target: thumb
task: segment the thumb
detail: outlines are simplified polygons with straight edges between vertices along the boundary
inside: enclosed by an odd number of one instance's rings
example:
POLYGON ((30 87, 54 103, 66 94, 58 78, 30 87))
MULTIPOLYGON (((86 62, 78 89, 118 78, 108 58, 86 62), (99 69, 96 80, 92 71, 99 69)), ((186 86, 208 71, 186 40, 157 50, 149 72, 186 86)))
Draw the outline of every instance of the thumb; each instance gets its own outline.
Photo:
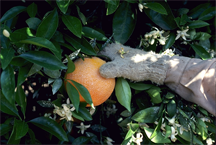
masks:
POLYGON ((99 71, 101 76, 105 78, 112 78, 119 77, 118 73, 119 75, 119 67, 113 62, 108 62, 104 64, 100 67, 99 71))

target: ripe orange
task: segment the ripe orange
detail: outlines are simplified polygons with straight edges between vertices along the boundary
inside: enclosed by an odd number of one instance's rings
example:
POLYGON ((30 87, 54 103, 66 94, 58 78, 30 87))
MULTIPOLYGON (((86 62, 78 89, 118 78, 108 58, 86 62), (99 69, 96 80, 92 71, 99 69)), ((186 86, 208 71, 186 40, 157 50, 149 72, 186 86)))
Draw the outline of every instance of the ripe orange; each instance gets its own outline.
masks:
MULTIPOLYGON (((99 68, 104 64, 106 63, 105 61, 97 57, 94 57, 90 58, 84 58, 84 62, 81 58, 78 59, 74 62, 75 66, 75 70, 71 73, 66 74, 65 79, 70 79, 75 81, 81 84, 85 87, 86 87, 90 94, 93 102, 94 106, 97 106, 103 103, 109 98, 113 91, 115 86, 115 79, 113 78, 108 78, 110 79, 104 78, 102 77, 99 72, 99 68)), ((80 102, 85 102, 84 98, 80 95, 80 102)), ((86 107, 90 107, 89 103, 86 107)), ((69 82, 73 85, 73 84, 70 80, 69 82)), ((66 86, 66 80, 65 82, 65 88, 66 86)))

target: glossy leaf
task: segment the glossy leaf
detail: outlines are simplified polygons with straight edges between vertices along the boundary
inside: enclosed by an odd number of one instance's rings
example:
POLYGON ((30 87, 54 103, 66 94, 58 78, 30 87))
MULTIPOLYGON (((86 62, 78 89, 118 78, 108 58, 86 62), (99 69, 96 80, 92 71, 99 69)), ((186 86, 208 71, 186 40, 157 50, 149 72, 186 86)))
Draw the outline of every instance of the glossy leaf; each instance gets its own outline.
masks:
POLYGON ((160 96, 161 89, 159 87, 153 86, 155 87, 151 87, 148 91, 147 89, 147 92, 151 98, 151 101, 154 103, 161 103, 162 102, 161 95, 160 96))
POLYGON ((205 124, 209 127, 207 129, 211 132, 215 134, 216 132, 215 127, 216 129, 216 127, 213 123, 205 122, 205 124))
MULTIPOLYGON (((161 132, 159 131, 157 135, 158 136, 156 136, 150 140, 153 142, 156 143, 171 143, 170 139, 165 139, 161 132)), ((150 138, 154 131, 155 130, 150 128, 144 127, 144 130, 148 138, 150 139, 150 138)))
POLYGON ((135 27, 136 21, 135 15, 133 11, 132 10, 131 5, 127 2, 123 2, 118 8, 115 13, 113 18, 113 22, 112 26, 114 35, 113 36, 116 42, 123 44, 127 42, 128 38, 129 39, 133 32, 135 27))
POLYGON ((34 2, 27 7, 27 12, 30 17, 35 17, 37 13, 37 6, 34 2))
POLYGON ((83 144, 87 144, 90 140, 90 138, 85 136, 80 136, 76 138, 72 143, 72 145, 76 145, 81 144, 79 145, 83 144))
POLYGON ((30 76, 38 72, 42 69, 42 66, 41 66, 37 64, 33 64, 29 71, 28 76, 30 76))
POLYGON ((29 28, 27 27, 19 29, 18 29, 14 31, 11 35, 12 42, 13 40, 14 42, 27 39, 27 38, 30 36, 26 33, 29 32, 31 33, 29 28))
MULTIPOLYGON (((179 136, 185 140, 190 142, 191 141, 190 138, 190 132, 183 131, 183 133, 182 134, 178 133, 178 137, 179 136)), ((203 145, 203 144, 194 134, 193 136, 193 143, 196 144, 203 145)), ((177 128, 178 132, 180 132, 180 128, 178 126, 177 128)))
POLYGON ((199 40, 203 41, 210 38, 211 36, 211 35, 205 32, 197 32, 193 39, 195 40, 199 40))
POLYGON ((163 50, 165 50, 171 47, 175 42, 176 34, 172 32, 169 34, 169 35, 168 39, 167 39, 165 44, 163 48, 165 49, 163 50))
POLYGON ((216 12, 216 8, 214 7, 210 7, 212 8, 207 9, 200 15, 198 19, 201 20, 206 21, 212 19, 214 17, 215 17, 216 12))
POLYGON ((136 133, 137 129, 138 131, 139 125, 140 124, 133 123, 129 123, 129 130, 126 135, 124 140, 126 140, 132 137, 133 134, 136 133))
POLYGON ((197 21, 193 21, 187 25, 190 27, 188 28, 192 29, 204 27, 209 25, 210 24, 201 20, 195 20, 197 21))
POLYGON ((194 44, 190 44, 190 45, 196 53, 198 55, 204 60, 209 59, 212 57, 210 55, 202 46, 194 44))
POLYGON ((12 130, 12 126, 9 124, 0 124, 0 128, 1 136, 5 135, 7 133, 12 130))
POLYGON ((19 120, 15 119, 14 126, 15 124, 16 130, 15 140, 21 139, 24 135, 25 136, 28 131, 28 124, 26 122, 19 120))
POLYGON ((161 14, 167 15, 167 11, 166 10, 160 3, 154 2, 148 2, 148 4, 147 2, 145 6, 161 14))
POLYGON ((177 26, 173 16, 172 12, 167 3, 161 3, 163 2, 159 3, 165 8, 168 14, 169 15, 164 15, 157 12, 153 10, 149 9, 144 9, 145 14, 157 25, 163 29, 166 30, 172 30, 176 28, 177 26))
POLYGON ((176 102, 173 100, 171 100, 167 105, 167 111, 170 118, 172 118, 176 113, 176 102))
POLYGON ((39 117, 35 118, 29 121, 30 122, 44 130, 57 137, 59 140, 64 141, 68 141, 68 138, 65 131, 63 129, 57 122, 47 117, 39 117))
POLYGON ((36 35, 38 37, 46 38, 46 39, 50 40, 56 31, 58 26, 59 19, 58 18, 58 13, 56 9, 54 9, 50 14, 43 19, 37 30, 36 35))
POLYGON ((0 95, 1 103, 0 101, 1 105, 1 108, 0 108, 2 112, 6 113, 7 114, 13 115, 14 116, 18 116, 20 119, 17 108, 16 109, 15 104, 12 105, 5 97, 2 93, 2 91, 0 95))
POLYGON ((114 1, 117 3, 114 4, 108 3, 107 8, 106 15, 109 15, 114 13, 118 7, 119 5, 119 1, 114 1))
POLYGON ((203 3, 205 4, 201 4, 191 10, 190 11, 188 15, 190 17, 192 17, 192 19, 195 19, 199 17, 204 11, 210 7, 210 3, 203 3))
POLYGON ((44 67, 49 69, 52 70, 67 69, 67 67, 59 60, 53 55, 47 52, 43 51, 29 51, 31 52, 24 53, 18 56, 21 57, 31 62, 44 67))
POLYGON ((199 42, 199 45, 203 47, 204 49, 208 51, 210 49, 211 45, 210 40, 208 39, 204 40, 200 40, 199 42))
POLYGON ((22 6, 16 6, 10 9, 1 17, 0 22, 0 23, 4 23, 3 22, 12 18, 16 16, 20 13, 26 10, 26 7, 22 6))
POLYGON ((78 111, 80 111, 76 114, 78 115, 87 121, 91 121, 92 120, 92 116, 88 110, 87 111, 86 104, 84 103, 80 103, 80 106, 78 111))
POLYGON ((26 100, 26 96, 23 89, 22 90, 22 86, 18 86, 17 89, 16 93, 15 94, 15 99, 17 103, 21 108, 22 113, 23 113, 25 119, 26 106, 27 104, 26 100))
POLYGON ((87 103, 91 105, 91 107, 95 108, 94 107, 89 91, 83 86, 83 85, 79 83, 72 80, 70 80, 79 92, 82 97, 84 98, 87 103))
POLYGON ((59 43, 53 40, 52 41, 52 42, 54 45, 57 51, 51 51, 60 61, 62 58, 62 52, 61 47, 59 43))
MULTIPOLYGON (((15 137, 16 139, 16 130, 17 132, 16 128, 16 124, 14 124, 13 127, 13 129, 10 135, 10 139, 9 137, 7 144, 19 144, 20 143, 20 139, 16 140, 15 137)), ((15 121, 14 120, 14 122, 15 122, 15 121)))
POLYGON ((128 83, 125 79, 121 78, 118 78, 115 86, 115 94, 119 103, 123 106, 130 112, 131 112, 131 91, 130 87, 128 83))
POLYGON ((150 107, 145 109, 144 109, 138 112, 134 115, 132 116, 132 120, 134 120, 138 122, 147 123, 154 123, 154 122, 157 118, 158 110, 159 112, 159 107, 150 107))
POLYGON ((38 27, 41 22, 41 20, 35 17, 34 17, 27 19, 26 22, 29 28, 35 30, 37 30, 38 27))
MULTIPOLYGON (((70 43, 72 46, 78 50, 79 49, 81 49, 81 53, 82 52, 89 55, 96 55, 96 54, 95 50, 91 47, 91 45, 87 42, 86 41, 85 39, 82 43, 81 41, 84 39, 77 39, 70 37, 65 37, 66 41, 70 43), (87 45, 89 46, 84 45, 84 43, 88 43, 87 45)), ((73 49, 72 51, 74 51, 73 49)))
POLYGON ((10 65, 8 65, 1 73, 1 84, 2 92, 7 100, 12 104, 14 104, 15 100, 14 96, 15 84, 15 80, 14 71, 10 65))
POLYGON ((57 0, 56 2, 59 8, 63 14, 66 14, 70 1, 71 0, 57 0))
POLYGON ((58 51, 55 47, 52 42, 44 38, 40 37, 35 37, 33 38, 26 39, 24 40, 18 41, 19 43, 34 44, 34 45, 50 49, 52 51, 58 52, 58 51))
POLYGON ((44 69, 44 73, 50 77, 52 78, 56 78, 55 79, 60 77, 61 75, 61 71, 57 70, 52 70, 45 68, 44 69))
POLYGON ((166 133, 164 138, 167 138, 171 135, 172 131, 170 126, 168 125, 165 126, 166 133))
POLYGON ((175 96, 175 95, 169 92, 168 92, 165 97, 165 98, 170 99, 174 98, 175 96))
POLYGON ((18 75, 17 86, 20 86, 25 80, 28 76, 29 71, 32 65, 31 63, 28 64, 22 67, 20 67, 18 75))
POLYGON ((87 21, 85 15, 81 12, 79 7, 76 5, 77 9, 77 14, 78 12, 79 17, 81 20, 84 26, 85 25, 87 24, 87 21))
POLYGON ((52 86, 52 91, 53 95, 56 94, 57 91, 59 90, 63 83, 61 78, 57 78, 54 82, 52 86))
POLYGON ((149 89, 155 85, 150 84, 138 83, 133 83, 129 82, 130 87, 136 90, 140 90, 141 91, 149 89))
POLYGON ((162 123, 162 116, 163 116, 162 114, 157 125, 150 137, 149 139, 153 139, 156 135, 157 137, 157 135, 160 131, 160 130, 162 123))
POLYGON ((72 60, 67 56, 68 64, 68 68, 66 74, 71 73, 75 70, 75 66, 72 60))
POLYGON ((64 23, 69 30, 76 36, 80 38, 81 38, 82 26, 82 25, 79 19, 73 16, 65 15, 63 15, 62 18, 63 23, 64 23))
POLYGON ((82 33, 84 36, 89 38, 92 39, 96 38, 96 40, 102 41, 106 41, 108 39, 105 35, 94 29, 89 27, 83 27, 82 29, 82 33))
POLYGON ((0 56, 1 54, 1 65, 3 70, 8 66, 11 61, 13 57, 15 52, 12 47, 7 48, 9 49, 1 49, 0 56))

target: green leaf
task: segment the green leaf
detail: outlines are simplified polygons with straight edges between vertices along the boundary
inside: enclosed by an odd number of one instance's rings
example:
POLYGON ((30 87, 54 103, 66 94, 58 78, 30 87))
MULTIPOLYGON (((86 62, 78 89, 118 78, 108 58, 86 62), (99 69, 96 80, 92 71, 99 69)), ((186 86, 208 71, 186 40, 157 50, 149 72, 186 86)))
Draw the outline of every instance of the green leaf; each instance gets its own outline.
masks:
POLYGON ((78 110, 79 112, 76 114, 78 115, 87 121, 91 121, 92 120, 92 116, 89 111, 88 111, 86 107, 86 103, 80 103, 80 106, 78 110))
POLYGON ((0 22, 1 23, 3 23, 5 21, 15 17, 16 16, 20 13, 26 10, 26 7, 22 6, 16 6, 10 9, 1 17, 0 22))
POLYGON ((117 4, 117 0, 113 1, 115 0, 104 0, 105 2, 109 4, 116 5, 117 4))
POLYGON ((61 78, 57 78, 57 80, 56 78, 52 86, 52 91, 53 95, 59 90, 62 85, 62 83, 63 83, 61 78))
POLYGON ((27 7, 27 12, 30 17, 35 17, 37 13, 37 6, 34 2, 27 7))
POLYGON ((52 42, 57 50, 59 52, 53 51, 52 52, 60 61, 62 58, 62 52, 60 44, 56 41, 54 40, 52 40, 52 42))
POLYGON ((66 133, 62 127, 55 121, 49 118, 45 117, 38 117, 36 118, 35 118, 29 121, 30 122, 44 130, 57 137, 59 140, 64 141, 68 141, 68 138, 66 133))
POLYGON ((149 89, 155 85, 141 83, 133 83, 129 82, 130 87, 136 90, 140 90, 141 91, 149 89))
MULTIPOLYGON (((7 143, 7 144, 19 144, 20 143, 20 139, 17 140, 15 139, 16 138, 16 131, 17 131, 17 127, 16 127, 16 124, 14 123, 12 132, 11 131, 10 137, 7 143)), ((14 121, 15 122, 15 121, 14 121)))
POLYGON ((33 44, 37 46, 39 46, 50 49, 52 51, 58 52, 58 51, 51 41, 48 40, 44 38, 40 37, 33 37, 35 38, 24 39, 26 40, 17 41, 20 43, 33 44))
POLYGON ((25 136, 28 131, 28 124, 26 122, 19 120, 15 119, 15 120, 14 124, 16 128, 15 139, 16 140, 20 139, 24 136, 25 136))
POLYGON ((27 19, 26 22, 29 28, 35 30, 37 30, 38 27, 41 22, 41 20, 35 17, 34 17, 27 19))
POLYGON ((28 64, 24 66, 20 67, 18 75, 17 86, 20 86, 25 80, 28 76, 29 71, 32 65, 30 62, 29 64, 28 64))
POLYGON ((6 113, 7 114, 13 115, 14 116, 18 116, 20 119, 16 106, 15 108, 15 104, 12 105, 5 97, 2 93, 2 90, 0 96, 1 103, 0 101, 1 105, 1 108, 0 108, 2 112, 6 113))
POLYGON ((131 112, 131 92, 130 87, 128 83, 125 79, 121 78, 118 78, 115 86, 115 94, 119 103, 123 106, 130 112, 131 112))
POLYGON ((75 70, 75 66, 72 60, 67 56, 68 64, 68 68, 66 74, 71 73, 75 70))
POLYGON ((207 9, 200 15, 198 19, 201 20, 206 21, 212 19, 214 16, 215 18, 216 11, 215 7, 210 7, 212 8, 207 9))
POLYGON ((207 9, 210 7, 210 3, 205 3, 203 4, 203 3, 194 8, 190 11, 188 16, 191 17, 193 18, 191 19, 195 19, 199 17, 200 15, 201 14, 207 9))
POLYGON ((52 70, 45 68, 44 69, 44 73, 50 77, 56 79, 60 77, 61 75, 61 71, 57 70, 52 70))
POLYGON ((77 9, 77 14, 78 12, 79 17, 81 20, 84 26, 85 25, 87 24, 87 22, 86 18, 82 12, 80 12, 80 8, 76 5, 77 9))
POLYGON ((34 132, 29 128, 28 131, 28 133, 30 137, 30 142, 31 140, 30 144, 36 144, 36 140, 34 132))
POLYGON ((119 5, 119 1, 114 1, 117 3, 113 4, 115 5, 108 3, 106 14, 107 15, 113 14, 115 12, 119 5))
POLYGON ((163 29, 166 30, 174 30, 177 26, 173 16, 172 11, 167 3, 159 2, 166 10, 168 15, 164 15, 157 12, 153 10, 149 9, 144 9, 145 14, 157 25, 163 29))
POLYGON ((211 45, 210 40, 208 39, 204 40, 200 40, 199 42, 199 45, 203 47, 204 49, 208 51, 210 49, 211 45))
POLYGON ((69 30, 76 36, 80 38, 81 38, 82 26, 82 25, 79 19, 73 16, 65 15, 63 15, 62 18, 63 23, 64 23, 69 30))
POLYGON ((93 104, 89 91, 81 84, 72 80, 70 80, 79 92, 83 98, 84 98, 87 103, 91 105, 91 107, 95 108, 94 107, 93 104))
POLYGON ((197 21, 193 21, 188 24, 189 28, 192 29, 204 27, 209 25, 210 24, 201 20, 195 20, 197 21))
POLYGON ((59 8, 63 14, 66 14, 68 7, 70 3, 70 0, 56 0, 56 2, 59 8))
MULTIPOLYGON (((156 136, 150 140, 153 142, 156 143, 171 143, 170 139, 165 139, 161 132, 159 131, 157 135, 158 136, 156 136)), ((144 130, 148 138, 150 139, 151 136, 154 131, 155 130, 150 128, 144 127, 144 130)))
POLYGON ((181 15, 180 24, 182 26, 186 24, 188 22, 192 22, 188 17, 186 14, 182 14, 184 15, 181 15))
POLYGON ((23 28, 15 30, 12 34, 11 32, 11 36, 10 36, 12 41, 16 42, 17 41, 24 40, 29 38, 29 36, 32 36, 31 31, 28 27, 23 28))
POLYGON ((148 2, 148 4, 147 2, 145 6, 161 14, 167 15, 168 14, 166 10, 160 3, 154 2, 148 2))
POLYGON ((8 66, 11 61, 13 57, 15 52, 12 47, 7 48, 9 49, 1 49, 1 53, 0 51, 1 55, 0 53, 1 57, 1 65, 3 70, 8 66))
POLYGON ((72 145, 76 145, 87 144, 90 140, 90 138, 85 136, 80 136, 76 138, 72 143, 72 145))
POLYGON ((21 57, 31 62, 44 67, 49 69, 52 70, 67 69, 67 67, 59 60, 53 55, 47 52, 43 51, 29 51, 31 52, 24 53, 18 56, 21 57))
POLYGON ((129 130, 126 135, 124 140, 126 140, 132 137, 133 134, 136 133, 137 129, 139 128, 139 124, 133 123, 129 123, 129 130))
POLYGON ((5 135, 7 133, 12 130, 12 126, 9 124, 0 124, 0 128, 1 136, 5 135))
POLYGON ((171 129, 172 128, 168 125, 165 126, 166 133, 164 139, 165 137, 165 139, 169 137, 167 136, 170 136, 172 132, 171 129))
POLYGON ((29 74, 28 72, 28 76, 30 76, 38 72, 42 69, 42 66, 41 66, 37 64, 33 64, 31 68, 30 69, 29 74))
POLYGON ((209 127, 207 128, 210 132, 215 134, 216 132, 215 128, 216 126, 214 124, 207 122, 204 123, 209 127))
MULTIPOLYGON (((178 133, 178 137, 179 136, 185 140, 190 142, 191 141, 190 138, 190 132, 183 131, 183 133, 182 134, 178 133)), ((197 144, 202 145, 204 144, 194 135, 193 136, 193 144, 197 144)), ((178 132, 180 132, 180 128, 178 126, 177 128, 178 132)))
POLYGON ((148 90, 146 91, 149 95, 151 98, 151 100, 152 102, 158 104, 156 103, 161 103, 162 102, 161 95, 160 96, 161 89, 159 87, 153 86, 155 87, 152 87, 148 90))
MULTIPOLYGON (((88 42, 85 41, 87 40, 82 39, 78 39, 67 36, 65 38, 67 42, 68 42, 75 48, 77 49, 75 50, 81 49, 81 53, 82 52, 88 55, 96 55, 96 52, 95 51, 88 42), (87 45, 85 44, 88 43, 87 45)), ((74 51, 73 49, 72 51, 74 51)))
POLYGON ((159 112, 159 107, 151 107, 144 109, 138 112, 134 115, 133 114, 132 119, 138 122, 145 123, 154 123, 154 122, 157 118, 158 110, 159 112))
POLYGON ((96 40, 102 41, 106 41, 108 38, 103 34, 98 31, 95 30, 95 29, 88 27, 83 27, 82 29, 82 33, 84 36, 89 38, 92 39, 96 38, 96 40))
POLYGON ((193 40, 199 40, 203 41, 210 38, 211 36, 211 35, 205 32, 197 32, 194 37, 193 40))
POLYGON ((190 44, 190 45, 196 53, 198 55, 204 60, 209 59, 212 57, 210 55, 202 46, 194 44, 190 44))
POLYGON ((154 130, 154 131, 151 135, 150 139, 154 138, 156 135, 157 137, 157 135, 160 131, 161 126, 162 122, 162 114, 160 118, 160 119, 155 129, 154 130))
POLYGON ((55 9, 46 17, 44 18, 46 19, 43 19, 37 30, 36 35, 38 37, 46 38, 46 39, 50 40, 56 31, 58 26, 59 19, 58 18, 58 13, 56 9, 55 9))
POLYGON ((23 89, 22 90, 22 86, 18 86, 17 89, 16 93, 15 94, 15 99, 17 103, 21 108, 21 110, 24 116, 24 120, 25 118, 26 107, 27 103, 26 100, 26 96, 23 89))
POLYGON ((171 47, 175 42, 176 34, 173 32, 172 31, 169 35, 168 39, 167 39, 165 44, 163 48, 165 50, 171 47))
POLYGON ((168 92, 165 97, 165 98, 170 99, 174 98, 175 96, 175 95, 169 92, 168 92))
POLYGON ((14 71, 10 65, 8 65, 5 70, 4 69, 1 73, 1 84, 2 92, 8 101, 12 104, 14 104, 15 100, 14 96, 15 84, 15 80, 14 71))
POLYGON ((79 116, 77 112, 73 112, 72 116, 77 119, 83 121, 85 120, 80 116, 79 116))
POLYGON ((123 44, 129 39, 134 30, 136 22, 136 16, 132 10, 131 5, 127 2, 123 2, 118 8, 115 13, 113 18, 113 22, 112 26, 114 35, 113 36, 116 42, 123 44))
POLYGON ((171 100, 167 105, 167 110, 169 117, 173 118, 172 117, 176 114, 176 104, 175 100, 171 100))

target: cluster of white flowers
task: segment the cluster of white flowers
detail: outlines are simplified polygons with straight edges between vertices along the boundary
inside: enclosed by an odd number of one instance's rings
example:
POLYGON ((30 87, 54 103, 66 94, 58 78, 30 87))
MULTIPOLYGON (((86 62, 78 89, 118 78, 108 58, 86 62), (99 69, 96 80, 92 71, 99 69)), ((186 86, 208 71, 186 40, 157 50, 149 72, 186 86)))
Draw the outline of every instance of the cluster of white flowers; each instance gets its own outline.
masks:
POLYGON ((142 39, 141 38, 140 47, 143 43, 144 45, 144 46, 148 47, 150 43, 151 46, 152 45, 154 44, 156 40, 158 41, 160 45, 165 45, 166 41, 168 36, 163 36, 163 35, 165 31, 163 30, 160 31, 158 28, 154 27, 152 28, 155 29, 150 32, 145 34, 144 37, 146 38, 142 39))
POLYGON ((69 97, 66 101, 67 104, 62 104, 62 107, 64 108, 59 107, 55 105, 54 104, 55 109, 53 111, 54 114, 59 114, 57 115, 61 116, 60 120, 65 119, 68 121, 73 121, 72 115, 72 111, 76 110, 74 109, 76 108, 72 105, 74 104, 70 104, 70 100, 69 97))
POLYGON ((132 142, 137 144, 138 145, 142 144, 140 143, 143 142, 143 134, 141 132, 137 132, 136 134, 136 138, 133 134, 132 137, 128 143, 126 144, 129 145, 132 143, 132 142))
POLYGON ((174 56, 175 55, 173 50, 171 49, 167 49, 163 52, 161 53, 164 55, 174 56))

